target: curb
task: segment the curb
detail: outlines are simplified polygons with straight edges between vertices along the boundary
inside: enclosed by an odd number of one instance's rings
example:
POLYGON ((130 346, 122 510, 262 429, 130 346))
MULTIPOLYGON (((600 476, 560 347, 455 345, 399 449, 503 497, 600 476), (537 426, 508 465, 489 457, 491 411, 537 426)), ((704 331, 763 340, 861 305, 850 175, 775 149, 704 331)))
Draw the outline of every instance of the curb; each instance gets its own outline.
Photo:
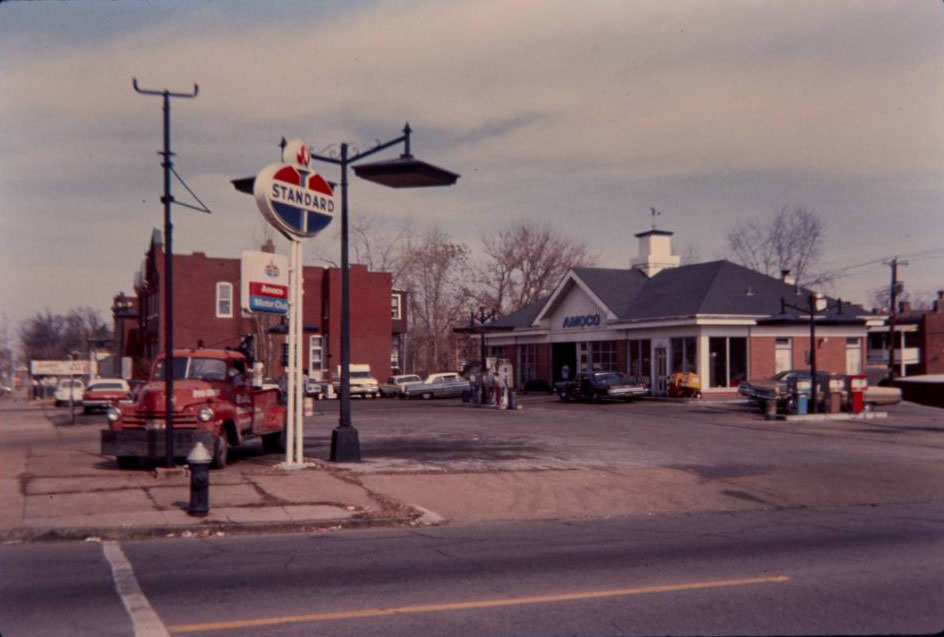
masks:
POLYGON ((221 535, 244 535, 268 533, 291 533, 364 528, 432 525, 423 521, 420 515, 398 518, 347 518, 314 520, 299 522, 221 522, 211 521, 190 525, 133 526, 121 527, 19 527, 0 532, 0 544, 83 541, 205 537, 221 535))
POLYGON ((842 413, 822 414, 792 415, 781 416, 783 419, 789 422, 813 422, 836 421, 860 421, 880 419, 884 419, 888 417, 887 412, 870 411, 859 414, 842 413))

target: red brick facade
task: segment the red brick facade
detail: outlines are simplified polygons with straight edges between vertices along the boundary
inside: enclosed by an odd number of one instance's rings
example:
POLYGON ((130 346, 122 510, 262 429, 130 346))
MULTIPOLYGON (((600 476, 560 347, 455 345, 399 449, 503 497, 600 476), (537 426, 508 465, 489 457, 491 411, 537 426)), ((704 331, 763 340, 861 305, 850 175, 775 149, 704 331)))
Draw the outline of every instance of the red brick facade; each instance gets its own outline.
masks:
MULTIPOLYGON (((244 335, 255 331, 253 319, 241 315, 240 259, 207 257, 202 251, 188 255, 173 255, 174 347, 236 347, 244 335), (232 285, 229 312, 220 315, 218 288, 220 283, 232 285)), ((392 332, 391 303, 392 284, 390 273, 369 272, 365 265, 353 264, 350 271, 351 309, 351 363, 370 363, 372 375, 382 381, 390 375, 392 332)), ((162 285, 164 262, 163 245, 153 240, 137 282, 135 305, 138 310, 134 329, 129 329, 122 323, 125 344, 120 354, 138 359, 137 374, 157 355, 164 351, 165 292, 162 285)), ((341 274, 340 269, 305 266, 304 273, 303 321, 306 326, 315 326, 323 337, 323 367, 326 378, 330 378, 340 361, 341 274)), ((266 376, 281 376, 282 369, 277 356, 267 366, 266 376)), ((305 333, 302 347, 304 368, 309 369, 309 332, 305 333)), ((272 351, 276 353, 285 336, 269 334, 272 351)), ((278 324, 277 315, 273 315, 267 323, 278 324)))

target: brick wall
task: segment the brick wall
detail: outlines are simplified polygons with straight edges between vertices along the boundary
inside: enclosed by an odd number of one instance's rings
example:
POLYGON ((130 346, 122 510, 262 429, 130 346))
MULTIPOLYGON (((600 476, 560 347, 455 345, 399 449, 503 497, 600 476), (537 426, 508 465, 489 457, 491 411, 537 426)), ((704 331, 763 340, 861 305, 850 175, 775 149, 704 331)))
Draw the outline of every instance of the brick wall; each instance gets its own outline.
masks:
POLYGON ((751 380, 758 380, 772 377, 775 373, 775 351, 776 337, 751 337, 749 346, 750 354, 749 369, 750 373, 749 376, 751 380))
POLYGON ((926 313, 923 318, 922 325, 923 336, 922 341, 922 356, 923 362, 921 373, 928 374, 937 374, 944 373, 944 313, 938 312, 936 313, 926 313))

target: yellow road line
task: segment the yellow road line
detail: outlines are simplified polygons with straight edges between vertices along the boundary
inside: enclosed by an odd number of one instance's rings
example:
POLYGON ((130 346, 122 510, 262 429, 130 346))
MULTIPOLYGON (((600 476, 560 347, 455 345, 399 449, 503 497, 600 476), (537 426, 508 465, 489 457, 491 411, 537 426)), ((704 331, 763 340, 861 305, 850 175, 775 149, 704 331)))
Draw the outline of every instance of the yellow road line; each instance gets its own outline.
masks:
POLYGON ((172 634, 214 631, 298 623, 304 623, 348 619, 380 617, 401 614, 427 613, 460 610, 471 610, 524 605, 661 593, 785 582, 790 580, 789 576, 776 576, 709 581, 681 584, 639 587, 527 597, 432 604, 311 614, 240 620, 174 625, 166 627, 172 634))

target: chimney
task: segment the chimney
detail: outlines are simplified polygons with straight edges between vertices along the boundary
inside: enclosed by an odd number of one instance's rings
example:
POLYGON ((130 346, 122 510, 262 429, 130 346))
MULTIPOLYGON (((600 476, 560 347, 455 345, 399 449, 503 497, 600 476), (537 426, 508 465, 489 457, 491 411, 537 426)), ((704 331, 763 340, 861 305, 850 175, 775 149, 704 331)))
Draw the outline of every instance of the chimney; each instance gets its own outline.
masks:
POLYGON ((672 254, 671 238, 674 233, 664 230, 652 229, 635 235, 639 239, 638 248, 638 256, 630 262, 632 266, 641 270, 650 278, 654 276, 664 269, 674 268, 680 266, 680 257, 672 254))
POLYGON ((899 304, 899 314, 911 314, 911 305, 909 301, 901 301, 899 304))
POLYGON ((781 269, 781 281, 785 284, 790 285, 794 285, 796 282, 793 277, 790 276, 791 270, 789 269, 781 269))
POLYGON ((939 290, 937 293, 937 299, 933 303, 933 311, 936 313, 944 313, 944 290, 939 290))

